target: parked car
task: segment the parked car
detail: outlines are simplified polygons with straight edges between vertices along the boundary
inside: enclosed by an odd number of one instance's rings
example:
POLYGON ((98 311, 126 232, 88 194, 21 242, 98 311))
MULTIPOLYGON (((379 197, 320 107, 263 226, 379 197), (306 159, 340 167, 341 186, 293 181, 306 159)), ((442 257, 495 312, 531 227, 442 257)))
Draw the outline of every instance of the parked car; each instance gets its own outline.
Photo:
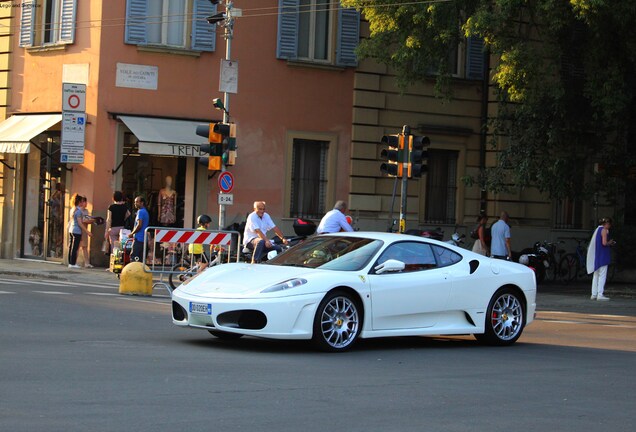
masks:
POLYGON ((532 270, 517 263, 493 259, 435 240, 399 234, 367 232, 323 235, 312 237, 263 264, 231 263, 211 268, 185 283, 172 293, 172 322, 179 326, 203 329, 220 338, 238 338, 245 335, 277 339, 310 339, 321 349, 328 351, 342 351, 351 348, 358 338, 398 336, 473 334, 479 341, 494 345, 510 345, 520 337, 525 326, 532 321, 535 313, 536 281, 532 270))

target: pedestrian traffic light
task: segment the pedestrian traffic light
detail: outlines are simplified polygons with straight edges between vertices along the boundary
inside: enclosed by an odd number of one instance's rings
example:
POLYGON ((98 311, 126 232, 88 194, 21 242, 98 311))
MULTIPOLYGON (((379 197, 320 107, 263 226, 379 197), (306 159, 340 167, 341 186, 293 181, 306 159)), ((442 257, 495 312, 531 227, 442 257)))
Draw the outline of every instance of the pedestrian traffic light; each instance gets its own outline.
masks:
POLYGON ((409 144, 408 177, 421 177, 423 173, 427 173, 427 166, 423 163, 428 157, 428 152, 424 148, 430 145, 430 139, 426 136, 419 136, 409 135, 409 144))
POLYGON ((212 123, 204 125, 198 125, 196 128, 196 134, 200 136, 208 138, 208 144, 202 144, 200 147, 200 152, 207 153, 211 156, 205 157, 201 157, 199 161, 204 165, 208 165, 208 170, 215 171, 220 171, 222 168, 223 142, 223 136, 217 129, 218 124, 212 123))
POLYGON ((387 162, 381 164, 380 169, 382 173, 395 177, 402 177, 403 173, 404 139, 404 135, 400 134, 401 135, 387 135, 382 137, 381 143, 389 147, 381 150, 381 158, 387 161, 387 162))

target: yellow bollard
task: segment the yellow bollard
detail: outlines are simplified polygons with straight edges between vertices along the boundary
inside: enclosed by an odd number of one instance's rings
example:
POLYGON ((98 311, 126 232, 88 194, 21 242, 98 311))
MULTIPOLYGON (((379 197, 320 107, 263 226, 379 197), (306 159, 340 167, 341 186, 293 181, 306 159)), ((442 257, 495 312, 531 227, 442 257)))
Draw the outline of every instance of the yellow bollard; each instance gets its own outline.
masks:
MULTIPOLYGON (((121 273, 119 291, 120 294, 135 295, 151 296, 153 283, 152 278, 152 274, 144 271, 144 265, 140 262, 131 262, 124 267, 121 273)), ((150 269, 146 266, 146 270, 150 269)))

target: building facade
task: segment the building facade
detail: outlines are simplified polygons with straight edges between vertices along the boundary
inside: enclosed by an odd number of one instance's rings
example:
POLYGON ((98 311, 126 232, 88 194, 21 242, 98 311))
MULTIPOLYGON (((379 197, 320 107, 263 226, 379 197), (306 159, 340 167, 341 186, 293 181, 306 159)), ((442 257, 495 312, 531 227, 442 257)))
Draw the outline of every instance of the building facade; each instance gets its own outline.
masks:
MULTIPOLYGON (((70 196, 76 192, 88 198, 90 213, 104 217, 114 190, 122 190, 130 200, 136 195, 145 195, 153 224, 192 228, 198 214, 208 213, 216 220, 218 212, 216 176, 199 163, 199 145, 208 141, 194 133, 197 125, 221 120, 222 113, 213 108, 211 99, 223 96, 219 89, 221 61, 226 56, 222 29, 207 22, 206 18, 220 11, 207 0, 130 0, 124 1, 50 0, 23 2, 21 8, 12 8, 11 100, 7 107, 7 120, 0 125, 0 141, 3 157, 16 168, 11 177, 3 179, 4 189, 13 188, 10 206, 14 220, 3 219, 3 256, 64 260, 70 196), (62 130, 63 83, 85 84, 85 147, 83 163, 63 163, 62 130), (174 216, 166 218, 160 193, 166 186, 169 176, 177 198, 168 204, 174 216)), ((234 205, 226 207, 225 224, 243 221, 255 200, 266 200, 269 212, 283 225, 293 216, 320 217, 338 197, 347 197, 352 114, 352 88, 359 20, 357 12, 340 10, 334 3, 319 9, 313 0, 302 14, 283 14, 284 9, 304 7, 299 1, 246 0, 239 2, 243 15, 235 20, 230 59, 238 66, 238 92, 230 97, 229 113, 237 128, 238 158, 231 170, 235 178, 234 205)), ((103 229, 95 226, 90 259, 105 262, 100 252, 103 229)))

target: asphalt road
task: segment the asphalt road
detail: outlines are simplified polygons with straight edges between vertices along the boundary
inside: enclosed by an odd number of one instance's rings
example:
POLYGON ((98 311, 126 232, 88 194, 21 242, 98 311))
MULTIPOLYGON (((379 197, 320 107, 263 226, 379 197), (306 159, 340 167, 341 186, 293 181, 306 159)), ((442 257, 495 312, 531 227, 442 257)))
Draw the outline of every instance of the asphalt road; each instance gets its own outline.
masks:
POLYGON ((245 338, 229 343, 214 338, 203 331, 177 328, 171 324, 169 299, 163 291, 149 298, 118 295, 115 283, 74 284, 66 281, 21 280, 0 274, 0 431, 299 431, 526 431, 636 431, 635 409, 636 321, 633 299, 604 303, 578 300, 557 308, 561 297, 540 293, 538 320, 529 327, 516 345, 504 348, 482 347, 471 336, 446 338, 404 338, 361 341, 354 350, 341 354, 317 353, 307 344, 245 338))

